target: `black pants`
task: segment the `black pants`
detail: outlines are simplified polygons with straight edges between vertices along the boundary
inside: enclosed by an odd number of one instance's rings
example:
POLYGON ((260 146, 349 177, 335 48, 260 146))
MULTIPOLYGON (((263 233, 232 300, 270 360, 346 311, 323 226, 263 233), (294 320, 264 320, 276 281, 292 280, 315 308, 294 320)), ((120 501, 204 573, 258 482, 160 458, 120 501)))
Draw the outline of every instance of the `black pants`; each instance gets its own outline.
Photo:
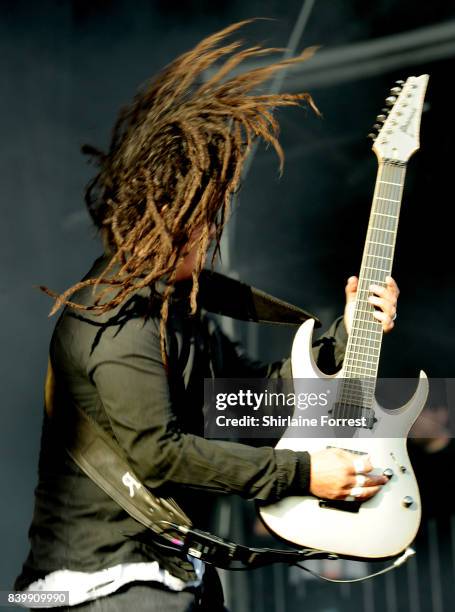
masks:
POLYGON ((156 582, 133 582, 125 585, 110 595, 93 600, 74 606, 65 606, 52 609, 67 612, 197 612, 222 612, 227 610, 223 604, 224 600, 220 581, 218 575, 212 566, 206 566, 203 583, 200 587, 176 592, 170 590, 156 582))

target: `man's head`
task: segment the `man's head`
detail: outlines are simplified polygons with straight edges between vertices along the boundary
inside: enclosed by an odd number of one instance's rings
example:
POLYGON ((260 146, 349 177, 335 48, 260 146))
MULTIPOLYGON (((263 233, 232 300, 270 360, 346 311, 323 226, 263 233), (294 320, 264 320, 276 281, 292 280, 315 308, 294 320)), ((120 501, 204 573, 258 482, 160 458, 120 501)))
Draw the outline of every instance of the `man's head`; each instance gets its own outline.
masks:
MULTIPOLYGON (((131 104, 122 110, 115 125, 109 151, 105 154, 90 147, 84 149, 96 158, 100 171, 88 186, 86 200, 91 216, 103 235, 112 258, 109 265, 97 282, 103 284, 110 277, 109 285, 98 295, 91 309, 102 313, 114 307, 139 288, 152 284, 159 279, 165 279, 169 287, 163 296, 163 315, 166 310, 166 300, 191 248, 193 287, 190 307, 195 311, 199 277, 213 236, 218 247, 224 225, 228 217, 232 196, 239 186, 242 168, 254 138, 259 137, 275 148, 282 167, 283 153, 278 141, 278 123, 271 113, 275 107, 297 105, 304 99, 315 109, 309 94, 258 94, 257 87, 278 71, 293 63, 300 62, 312 54, 312 49, 295 58, 278 62, 235 76, 230 72, 246 59, 259 57, 278 50, 255 46, 241 50, 241 42, 236 41, 220 46, 226 37, 246 23, 241 21, 203 40, 192 50, 179 57, 138 93, 131 104), (212 66, 212 75, 205 83, 202 76, 212 66), (213 66, 220 61, 219 69, 213 71, 213 66), (112 277, 115 264, 121 265, 112 277)), ((53 311, 68 302, 72 293, 83 285, 84 280, 57 298, 53 311)))

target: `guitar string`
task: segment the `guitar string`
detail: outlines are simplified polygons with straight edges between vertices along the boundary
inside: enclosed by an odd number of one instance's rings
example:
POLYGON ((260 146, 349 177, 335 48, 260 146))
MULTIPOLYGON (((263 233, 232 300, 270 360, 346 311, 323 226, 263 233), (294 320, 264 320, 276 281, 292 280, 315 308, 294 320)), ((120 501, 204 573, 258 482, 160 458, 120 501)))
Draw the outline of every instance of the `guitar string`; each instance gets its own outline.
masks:
MULTIPOLYGON (((351 362, 354 349, 358 352, 356 345, 356 329, 361 329, 360 323, 359 312, 361 289, 361 283, 363 276, 364 267, 367 256, 368 236, 369 232, 367 229, 367 238, 362 259, 361 270, 359 277, 359 282, 357 300, 350 336, 346 350, 346 354, 344 362, 343 375, 347 377, 354 374, 354 364, 351 362)), ((355 412, 357 417, 360 409, 363 417, 362 403, 362 391, 358 392, 359 381, 352 382, 342 381, 341 392, 335 405, 337 410, 336 416, 346 417, 353 416, 353 411, 352 404, 360 403, 360 407, 355 412)), ((370 214, 369 227, 370 229, 376 197, 380 192, 381 181, 384 170, 382 163, 379 167, 372 209, 370 214)), ((358 374, 359 365, 355 374, 358 374)))
MULTIPOLYGON (((381 236, 381 231, 385 230, 391 233, 396 233, 396 227, 392 228, 392 223, 396 226, 398 214, 391 215, 390 208, 386 208, 387 213, 384 212, 384 202, 390 202, 399 203, 399 194, 396 186, 400 187, 402 183, 397 180, 396 175, 402 172, 396 172, 396 167, 387 164, 381 169, 382 171, 378 177, 378 189, 373 203, 377 205, 372 207, 372 211, 369 228, 373 227, 379 229, 379 236, 381 236), (378 220, 378 215, 388 215, 385 217, 386 223, 381 224, 378 220), (383 185, 388 185, 384 189, 383 185)), ((349 354, 348 357, 348 366, 347 370, 351 369, 351 374, 367 376, 370 372, 374 372, 376 368, 372 368, 374 358, 378 356, 378 351, 377 347, 371 352, 371 341, 369 347, 367 343, 368 352, 365 355, 365 339, 371 339, 371 331, 376 326, 376 320, 372 318, 372 307, 365 309, 361 307, 362 303, 360 299, 355 319, 364 322, 359 334, 359 328, 353 330, 351 343, 353 347, 357 349, 356 353, 373 357, 373 359, 367 359, 368 366, 361 367, 355 364, 354 360, 361 363, 362 359, 354 358, 349 365, 349 354), (365 333, 367 329, 370 333, 365 333)), ((381 272, 384 277, 386 272, 390 272, 390 266, 385 265, 384 257, 387 257, 387 261, 391 261, 391 252, 386 256, 384 246, 390 249, 393 245, 385 242, 386 238, 381 238, 381 240, 367 241, 365 252, 365 259, 368 265, 369 260, 372 258, 378 259, 384 263, 373 266, 370 265, 368 269, 374 268, 374 274, 365 274, 365 280, 369 283, 372 281, 379 282, 384 279, 379 278, 381 272), (375 242, 375 246, 371 249, 371 242, 375 242)), ((342 400, 349 401, 360 399, 355 393, 353 396, 353 389, 352 385, 346 385, 342 400)), ((358 388, 358 383, 356 383, 356 391, 358 388)), ((381 344, 377 340, 375 344, 381 344)), ((367 290, 367 286, 362 288, 367 290)))
POLYGON ((406 166, 402 164, 384 161, 379 164, 375 192, 369 222, 359 278, 358 292, 352 327, 346 350, 345 364, 343 368, 343 380, 340 393, 336 403, 337 416, 349 416, 354 411, 355 416, 366 416, 365 411, 370 415, 374 397, 382 336, 381 323, 373 317, 373 307, 367 300, 369 293, 369 285, 373 283, 385 286, 385 277, 391 273, 406 166))
MULTIPOLYGON (((384 235, 383 230, 394 231, 387 217, 386 222, 381 224, 376 215, 383 209, 381 205, 386 200, 396 200, 396 192, 391 190, 387 187, 381 187, 381 183, 389 184, 396 181, 390 181, 384 182, 388 178, 394 178, 394 175, 390 176, 390 171, 384 175, 384 180, 379 183, 380 188, 377 193, 376 206, 372 211, 369 234, 367 240, 364 262, 364 277, 366 281, 381 281, 380 274, 390 270, 384 270, 385 264, 383 257, 385 254, 382 244, 386 244, 387 237, 382 238, 384 235), (377 237, 381 237, 381 240, 371 240, 371 238, 376 237, 375 230, 370 228, 377 228, 378 232, 377 237), (373 242, 381 242, 380 248, 371 244, 373 242), (371 258, 374 258, 375 265, 372 265, 371 258), (367 270, 373 270, 373 273, 367 273, 367 270), (379 259, 379 263, 375 262, 379 259)), ((366 296, 360 295, 355 319, 364 324, 354 327, 352 337, 352 345, 360 356, 365 356, 364 345, 371 349, 373 339, 371 334, 365 331, 372 332, 376 327, 381 334, 379 327, 380 327, 372 317, 373 307, 366 303, 367 308, 361 308, 363 307, 366 296), (363 342, 366 338, 367 342, 363 342)), ((369 371, 374 371, 374 359, 367 359, 366 367, 362 368, 354 363, 350 363, 348 354, 348 365, 347 369, 351 369, 353 374, 368 374, 369 371)), ((378 347, 375 346, 376 351, 372 351, 374 357, 378 352, 378 347)), ((360 282, 360 292, 368 287, 362 287, 362 282, 360 282)), ((381 345, 378 339, 375 343, 381 345)), ((359 363, 363 360, 356 359, 359 363)))
MULTIPOLYGON (((371 213, 364 254, 363 269, 362 276, 366 283, 381 281, 380 275, 385 276, 391 266, 387 266, 384 260, 391 261, 391 252, 386 256, 384 246, 391 247, 390 242, 386 242, 387 238, 381 238, 384 234, 383 230, 395 233, 396 227, 392 228, 392 223, 396 226, 397 214, 392 215, 390 209, 386 208, 389 212, 384 212, 384 202, 399 201, 396 185, 400 186, 397 180, 394 167, 384 163, 378 173, 378 182, 371 213), (378 236, 382 240, 370 240, 378 230, 378 236), (371 266, 371 258, 380 262, 371 266), (381 217, 377 215, 388 215, 383 217, 384 221, 381 225, 381 217), (366 269, 375 271, 367 275, 366 269)), ((379 351, 377 346, 372 350, 371 333, 375 328, 380 327, 372 317, 373 309, 367 302, 367 308, 362 308, 366 296, 359 295, 359 298, 354 318, 359 325, 353 327, 351 345, 356 355, 366 357, 367 365, 359 366, 354 361, 361 363, 365 361, 357 357, 349 359, 349 350, 346 369, 347 373, 363 376, 374 376, 369 372, 375 372, 374 362, 378 355, 379 351), (367 346, 368 352, 364 353, 367 346)), ((346 384, 342 400, 349 402, 359 399, 356 393, 353 394, 353 385, 346 384)), ((360 295, 369 289, 362 285, 362 277, 359 282, 360 295)), ((358 381, 355 385, 355 392, 359 386, 358 381)), ((380 340, 374 343, 380 345, 380 340)))

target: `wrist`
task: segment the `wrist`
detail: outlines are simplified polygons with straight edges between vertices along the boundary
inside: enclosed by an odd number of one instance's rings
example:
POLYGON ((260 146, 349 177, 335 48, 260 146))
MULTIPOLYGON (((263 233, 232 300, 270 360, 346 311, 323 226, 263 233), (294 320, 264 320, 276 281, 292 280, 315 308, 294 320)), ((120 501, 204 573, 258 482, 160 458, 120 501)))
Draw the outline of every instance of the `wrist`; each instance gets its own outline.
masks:
POLYGON ((309 453, 305 451, 296 452, 297 459, 295 476, 290 488, 289 493, 291 495, 308 495, 310 492, 311 468, 311 458, 309 453))

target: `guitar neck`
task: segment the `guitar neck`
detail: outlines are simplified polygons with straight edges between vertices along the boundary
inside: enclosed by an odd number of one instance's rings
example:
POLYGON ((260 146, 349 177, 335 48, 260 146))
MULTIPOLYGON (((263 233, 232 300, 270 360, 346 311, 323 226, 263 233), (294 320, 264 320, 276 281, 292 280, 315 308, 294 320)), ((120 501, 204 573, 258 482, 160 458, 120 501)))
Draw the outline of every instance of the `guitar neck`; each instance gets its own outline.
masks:
POLYGON ((370 379, 371 397, 364 397, 363 401, 373 400, 383 334, 381 323, 373 317, 374 308, 368 301, 370 284, 385 285, 385 277, 391 275, 406 167, 406 163, 383 160, 379 165, 366 239, 362 260, 353 322, 347 345, 342 374, 345 379, 370 379))

